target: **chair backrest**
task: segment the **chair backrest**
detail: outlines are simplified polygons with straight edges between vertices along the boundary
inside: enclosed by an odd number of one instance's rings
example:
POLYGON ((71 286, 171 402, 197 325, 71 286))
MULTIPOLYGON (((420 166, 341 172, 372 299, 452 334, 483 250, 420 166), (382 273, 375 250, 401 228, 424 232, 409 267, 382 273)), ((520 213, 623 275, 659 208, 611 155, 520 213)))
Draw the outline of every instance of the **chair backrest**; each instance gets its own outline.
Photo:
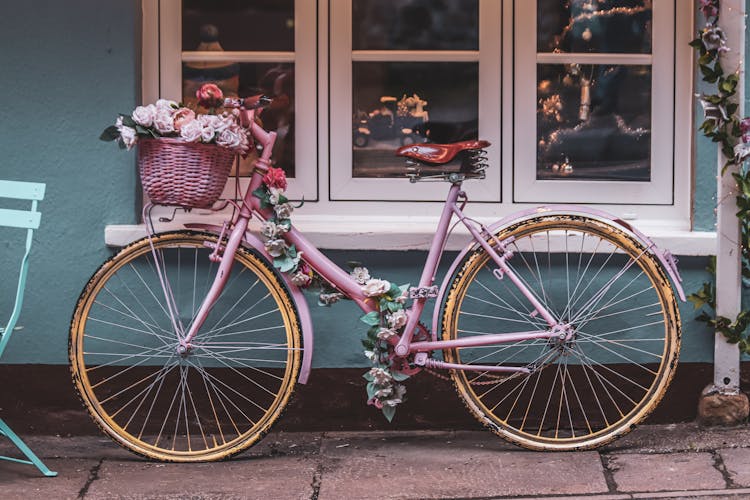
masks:
POLYGON ((38 202, 44 198, 46 185, 41 183, 0 180, 0 198, 4 202, 8 199, 29 201, 31 205, 30 209, 6 208, 0 208, 0 227, 27 229, 25 251, 21 259, 14 306, 9 319, 5 325, 0 324, 0 357, 5 349, 20 314, 28 269, 28 260, 32 244, 33 230, 40 226, 41 214, 37 209, 38 202))

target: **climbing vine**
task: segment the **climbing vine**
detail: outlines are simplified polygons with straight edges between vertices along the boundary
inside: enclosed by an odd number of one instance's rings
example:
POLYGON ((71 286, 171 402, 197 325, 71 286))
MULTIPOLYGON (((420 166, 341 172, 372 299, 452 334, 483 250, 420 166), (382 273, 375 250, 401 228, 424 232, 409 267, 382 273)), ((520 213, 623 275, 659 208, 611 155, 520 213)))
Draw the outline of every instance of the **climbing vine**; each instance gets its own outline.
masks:
MULTIPOLYGON (((704 113, 704 120, 699 128, 706 137, 717 143, 726 159, 721 175, 730 167, 738 167, 731 174, 737 183, 738 191, 736 201, 741 229, 741 253, 743 282, 750 282, 750 253, 748 246, 750 231, 750 171, 744 162, 750 155, 750 118, 739 119, 738 114, 739 108, 736 97, 739 80, 739 69, 727 75, 721 64, 721 55, 729 50, 726 35, 718 24, 719 18, 719 0, 699 0, 699 7, 706 21, 705 26, 690 44, 699 53, 698 64, 703 81, 715 86, 714 93, 704 93, 699 96, 704 113)), ((696 319, 703 321, 725 336, 728 342, 738 344, 740 351, 750 354, 750 340, 746 329, 750 326, 750 310, 741 310, 734 320, 716 314, 716 287, 715 282, 705 282, 699 291, 690 295, 689 299, 701 313, 696 319)), ((714 277, 716 260, 712 258, 707 269, 714 277)))

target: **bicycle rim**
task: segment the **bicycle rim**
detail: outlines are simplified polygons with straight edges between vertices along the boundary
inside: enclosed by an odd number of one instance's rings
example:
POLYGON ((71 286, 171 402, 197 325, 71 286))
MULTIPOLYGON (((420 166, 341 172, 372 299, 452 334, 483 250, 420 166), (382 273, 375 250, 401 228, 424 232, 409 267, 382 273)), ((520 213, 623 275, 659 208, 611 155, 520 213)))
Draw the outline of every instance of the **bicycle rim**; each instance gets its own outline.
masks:
MULTIPOLYGON (((663 395, 673 375, 679 349, 680 333, 677 305, 669 281, 656 259, 640 244, 615 227, 589 218, 572 216, 542 216, 505 228, 498 236, 514 253, 508 262, 513 271, 559 322, 571 324, 574 333, 570 339, 538 339, 480 347, 444 350, 445 359, 456 363, 526 367, 531 373, 509 375, 478 371, 453 371, 452 376, 459 393, 475 416, 499 435, 525 447, 542 450, 572 450, 600 446, 625 433, 652 411, 663 395)), ((467 256, 456 275, 447 298, 443 318, 443 338, 452 339, 484 334, 548 330, 547 324, 511 282, 492 272, 497 267, 481 249, 467 256)))
POLYGON ((182 231, 154 236, 153 241, 169 293, 161 285, 148 239, 136 241, 104 264, 93 276, 80 296, 71 324, 69 354, 74 384, 85 406, 102 430, 125 448, 150 458, 178 462, 208 461, 226 458, 257 442, 281 414, 293 390, 300 364, 301 344, 298 319, 294 305, 282 283, 266 263, 245 249, 239 249, 226 286, 198 333, 189 352, 180 354, 174 325, 186 332, 219 267, 207 258, 212 251, 206 244, 217 243, 214 235, 182 231), (174 322, 169 314, 168 295, 179 313, 174 322))

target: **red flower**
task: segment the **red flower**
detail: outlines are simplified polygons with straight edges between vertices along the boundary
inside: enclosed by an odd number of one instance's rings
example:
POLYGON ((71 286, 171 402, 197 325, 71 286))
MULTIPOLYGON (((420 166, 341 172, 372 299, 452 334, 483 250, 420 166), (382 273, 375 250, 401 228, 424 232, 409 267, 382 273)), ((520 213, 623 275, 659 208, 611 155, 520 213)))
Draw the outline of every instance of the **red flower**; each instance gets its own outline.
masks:
POLYGON ((199 102, 199 105, 208 108, 215 108, 223 105, 223 93, 217 85, 212 83, 208 83, 201 86, 196 92, 196 96, 199 102))
POLYGON ((267 172, 263 179, 265 185, 270 188, 276 188, 282 190, 286 190, 287 186, 287 180, 285 174, 283 170, 279 168, 269 167, 267 172))

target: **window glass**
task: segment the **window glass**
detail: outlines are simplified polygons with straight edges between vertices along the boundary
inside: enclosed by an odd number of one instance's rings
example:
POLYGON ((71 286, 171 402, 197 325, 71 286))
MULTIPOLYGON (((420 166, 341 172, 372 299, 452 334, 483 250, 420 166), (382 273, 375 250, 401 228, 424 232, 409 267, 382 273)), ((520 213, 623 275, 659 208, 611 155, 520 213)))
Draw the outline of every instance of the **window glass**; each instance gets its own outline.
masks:
POLYGON ((444 143, 477 138, 478 122, 478 63, 389 62, 354 62, 353 67, 353 95, 352 146, 353 150, 352 177, 400 177, 404 175, 403 161, 394 156, 394 150, 401 145, 417 142, 444 143))
POLYGON ((233 51, 294 51, 294 0, 182 0, 182 51, 220 50, 233 51), (221 48, 216 48, 217 42, 221 48))
POLYGON ((353 50, 478 50, 478 0, 353 0, 352 6, 353 50))
POLYGON ((537 51, 543 52, 590 53, 651 53, 652 0, 569 0, 564 2, 559 0, 537 0, 537 51))
POLYGON ((651 177, 650 159, 651 155, 651 100, 652 72, 650 66, 596 65, 570 64, 560 65, 542 64, 537 67, 537 179, 568 179, 649 181, 651 177))

